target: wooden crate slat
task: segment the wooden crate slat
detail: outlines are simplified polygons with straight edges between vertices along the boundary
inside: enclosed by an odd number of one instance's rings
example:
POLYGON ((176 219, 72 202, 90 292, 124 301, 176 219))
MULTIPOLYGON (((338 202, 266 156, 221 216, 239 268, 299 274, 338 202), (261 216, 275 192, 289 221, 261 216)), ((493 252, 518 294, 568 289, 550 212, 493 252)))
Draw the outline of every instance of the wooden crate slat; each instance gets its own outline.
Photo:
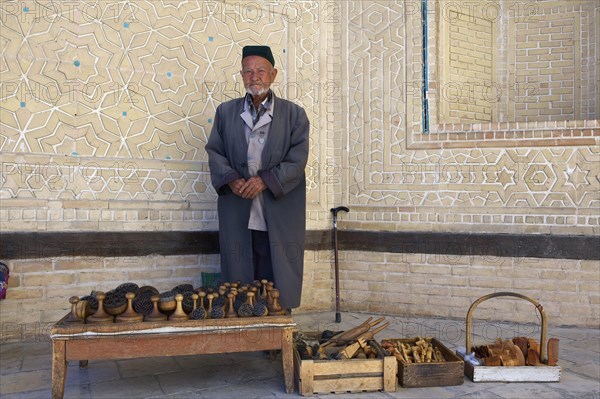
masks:
POLYGON ((383 364, 383 391, 388 392, 395 391, 397 387, 398 375, 398 363, 395 357, 391 356, 385 356, 383 364))
POLYGON ((358 392, 380 390, 383 388, 383 380, 381 376, 375 377, 366 377, 357 377, 329 379, 314 379, 313 384, 313 393, 347 392, 358 392))
POLYGON ((383 373, 383 364, 381 359, 351 359, 348 360, 314 361, 312 365, 315 375, 335 375, 342 374, 383 373))
POLYGON ((402 387, 422 387, 460 385, 464 382, 464 373, 462 364, 441 363, 439 364, 419 364, 399 365, 399 374, 402 387))

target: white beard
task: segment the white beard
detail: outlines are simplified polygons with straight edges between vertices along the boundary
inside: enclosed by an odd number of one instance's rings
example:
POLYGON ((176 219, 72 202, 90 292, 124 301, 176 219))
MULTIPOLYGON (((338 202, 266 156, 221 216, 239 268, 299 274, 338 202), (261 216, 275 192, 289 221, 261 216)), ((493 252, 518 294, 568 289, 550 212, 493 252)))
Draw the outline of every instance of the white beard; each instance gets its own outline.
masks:
POLYGON ((246 90, 248 91, 246 92, 253 96, 259 96, 263 95, 267 93, 269 89, 264 87, 258 88, 255 87, 257 86, 249 86, 246 90))

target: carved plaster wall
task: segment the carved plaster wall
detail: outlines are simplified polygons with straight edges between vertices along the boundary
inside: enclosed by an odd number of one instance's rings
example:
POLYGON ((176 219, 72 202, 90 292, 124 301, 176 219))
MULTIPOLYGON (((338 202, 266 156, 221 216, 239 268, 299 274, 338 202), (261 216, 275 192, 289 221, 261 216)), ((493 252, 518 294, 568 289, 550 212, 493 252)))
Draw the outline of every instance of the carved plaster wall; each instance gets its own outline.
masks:
MULTIPOLYGON (((429 132, 423 129, 423 34, 420 2, 391 1, 387 2, 353 1, 343 3, 343 69, 348 95, 345 101, 348 157, 344 160, 347 172, 342 187, 344 201, 354 210, 348 217, 350 227, 363 229, 584 234, 598 232, 599 180, 600 169, 598 139, 600 132, 598 120, 581 120, 507 123, 450 124, 433 123, 429 132)), ((440 95, 439 82, 442 65, 436 47, 448 38, 438 36, 437 21, 444 17, 446 3, 429 2, 428 38, 431 105, 440 95)), ((565 7, 573 9, 572 3, 539 1, 538 11, 550 14, 565 7)), ((595 11, 586 0, 577 11, 586 21, 595 11)), ((452 2, 453 10, 462 5, 467 3, 452 2)), ((595 20, 590 30, 597 29, 595 20)))
POLYGON ((3 202, 1 222, 5 230, 134 229, 186 229, 215 228, 215 194, 209 182, 204 145, 210 132, 215 109, 220 102, 244 94, 239 74, 242 46, 249 44, 269 44, 273 49, 279 74, 275 92, 304 106, 311 121, 311 157, 309 163, 309 201, 315 207, 324 200, 319 181, 319 167, 326 131, 323 127, 320 78, 324 73, 323 48, 327 38, 326 21, 335 10, 324 9, 320 2, 151 1, 89 1, 66 2, 38 1, 2 2, 0 67, 3 79, 0 84, 2 176, 0 194, 3 202))
MULTIPOLYGON (((204 148, 217 104, 243 94, 239 70, 241 49, 245 44, 268 43, 273 49, 279 73, 275 92, 305 106, 311 121, 311 153, 308 166, 308 229, 330 228, 330 207, 348 204, 352 211, 341 220, 347 227, 372 230, 458 231, 581 234, 597 233, 599 224, 599 125, 597 120, 570 120, 509 123, 447 124, 433 118, 429 134, 423 130, 421 1, 197 1, 29 1, 3 1, 0 7, 0 151, 2 159, 0 226, 7 231, 216 230, 215 194, 209 182, 204 148)), ((435 115, 443 58, 435 50, 445 39, 437 34, 437 21, 446 14, 429 1, 430 107, 435 115)), ((595 44, 586 42, 584 74, 587 84, 595 84, 593 62, 598 40, 598 5, 586 0, 579 0, 585 7, 572 12, 595 44)), ((595 113, 592 98, 582 97, 586 114, 595 113)), ((535 2, 550 10, 568 2, 535 2)))

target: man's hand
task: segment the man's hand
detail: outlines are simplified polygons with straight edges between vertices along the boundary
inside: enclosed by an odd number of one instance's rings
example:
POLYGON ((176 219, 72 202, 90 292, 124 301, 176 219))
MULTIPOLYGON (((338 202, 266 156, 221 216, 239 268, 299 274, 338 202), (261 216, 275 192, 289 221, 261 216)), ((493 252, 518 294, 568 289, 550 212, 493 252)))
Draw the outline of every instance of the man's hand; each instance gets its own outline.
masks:
POLYGON ((228 183, 228 185, 234 194, 241 196, 241 190, 244 185, 246 182, 246 180, 242 178, 238 179, 228 183))
POLYGON ((266 185, 260 176, 253 176, 244 183, 241 187, 239 195, 243 198, 252 199, 256 198, 256 196, 266 189, 266 185))

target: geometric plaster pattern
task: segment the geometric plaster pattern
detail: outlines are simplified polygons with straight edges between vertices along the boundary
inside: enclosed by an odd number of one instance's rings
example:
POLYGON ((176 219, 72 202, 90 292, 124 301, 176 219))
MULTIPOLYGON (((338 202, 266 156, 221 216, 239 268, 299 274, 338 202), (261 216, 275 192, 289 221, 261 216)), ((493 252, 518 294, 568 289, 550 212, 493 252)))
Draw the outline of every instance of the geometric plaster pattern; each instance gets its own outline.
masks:
MULTIPOLYGON (((0 12, 0 73, 0 151, 5 158, 0 186, 0 198, 123 200, 210 202, 213 209, 216 196, 210 185, 204 147, 211 129, 215 110, 222 101, 243 95, 243 88, 239 74, 242 47, 247 44, 268 43, 273 49, 279 74, 274 89, 276 93, 304 106, 311 121, 311 166, 317 164, 319 141, 319 101, 314 83, 319 75, 319 11, 317 2, 304 2, 290 6, 285 2, 234 4, 217 1, 165 1, 149 0, 122 2, 43 2, 33 1, 3 2, 0 12)), ((318 203, 318 167, 309 170, 309 200, 318 203)))
MULTIPOLYGON (((336 194, 354 210, 346 217, 349 223, 380 215, 378 220, 408 220, 414 224, 394 224, 394 229, 415 229, 420 221, 440 221, 447 226, 488 216, 501 231, 511 231, 511 223, 520 223, 516 215, 587 215, 585 221, 571 219, 570 225, 598 228, 597 210, 600 205, 600 153, 596 129, 548 129, 527 131, 528 141, 522 145, 506 131, 493 132, 503 141, 486 140, 487 131, 424 134, 421 121, 422 31, 419 1, 270 1, 250 2, 141 0, 124 2, 3 2, 0 6, 0 150, 3 160, 0 189, 1 200, 80 201, 145 201, 149 209, 171 202, 199 210, 215 210, 216 195, 209 182, 205 145, 217 105, 244 92, 239 74, 241 49, 246 44, 268 43, 272 48, 279 73, 273 89, 279 95, 303 105, 311 122, 309 162, 307 166, 309 210, 328 211, 326 191, 336 194), (562 146, 554 130, 563 138, 579 135, 582 141, 562 146), (339 27, 341 40, 330 34, 329 23, 339 27), (339 141, 341 150, 335 158, 324 155, 334 153, 339 141), (540 137, 544 144, 529 146, 540 137)), ((544 218, 535 229, 518 231, 549 232, 544 218)), ((205 217, 201 215, 184 216, 196 221, 205 217)))
MULTIPOLYGON (((576 215, 578 209, 597 210, 600 205, 600 155, 596 139, 596 145, 581 147, 553 147, 549 139, 549 146, 503 148, 499 146, 486 148, 469 148, 470 143, 452 148, 413 149, 407 139, 420 135, 420 116, 421 102, 419 90, 413 90, 411 83, 418 79, 423 64, 415 61, 414 43, 421 43, 421 31, 410 27, 420 27, 420 13, 411 13, 404 2, 392 2, 391 7, 382 3, 363 1, 345 3, 347 15, 346 26, 348 42, 346 69, 350 78, 347 82, 348 98, 348 201, 350 205, 371 207, 420 207, 420 214, 428 207, 443 215, 457 214, 496 213, 500 215, 520 214, 526 206, 530 213, 546 214, 549 208, 576 215)), ((591 222, 598 227, 598 217, 591 222)))

